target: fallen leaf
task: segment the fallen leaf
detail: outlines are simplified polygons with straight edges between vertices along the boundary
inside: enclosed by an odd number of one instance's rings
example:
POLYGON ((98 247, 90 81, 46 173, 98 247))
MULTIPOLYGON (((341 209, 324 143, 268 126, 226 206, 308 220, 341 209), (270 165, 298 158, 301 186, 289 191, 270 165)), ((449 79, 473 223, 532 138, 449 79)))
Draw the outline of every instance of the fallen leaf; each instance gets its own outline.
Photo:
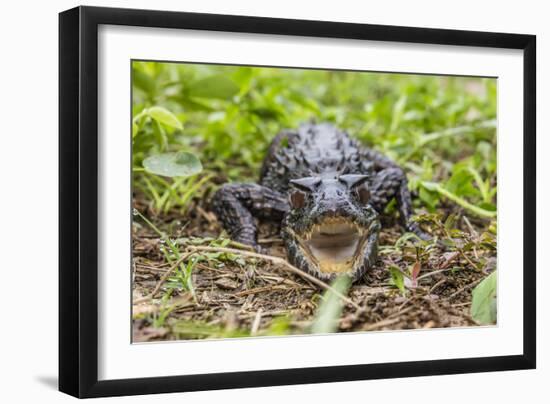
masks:
POLYGON ((215 283, 215 285, 221 289, 226 290, 233 290, 239 287, 239 283, 234 280, 233 279, 224 277, 224 278, 217 279, 214 283, 215 283))

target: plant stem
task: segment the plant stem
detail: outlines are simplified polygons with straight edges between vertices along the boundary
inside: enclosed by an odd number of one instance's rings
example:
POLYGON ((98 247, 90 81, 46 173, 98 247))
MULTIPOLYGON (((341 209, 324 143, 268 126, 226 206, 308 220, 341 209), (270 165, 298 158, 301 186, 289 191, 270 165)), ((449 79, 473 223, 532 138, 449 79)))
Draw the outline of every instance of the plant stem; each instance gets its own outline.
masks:
POLYGON ((439 183, 429 182, 423 181, 421 184, 428 190, 437 192, 447 198, 451 200, 461 206, 469 210, 473 213, 481 217, 494 218, 497 216, 497 212, 484 209, 472 204, 466 200, 454 194, 446 189, 439 183))
POLYGON ((165 239, 167 238, 165 234, 159 229, 148 219, 135 208, 134 209, 134 215, 138 216, 139 217, 147 223, 161 238, 165 239))

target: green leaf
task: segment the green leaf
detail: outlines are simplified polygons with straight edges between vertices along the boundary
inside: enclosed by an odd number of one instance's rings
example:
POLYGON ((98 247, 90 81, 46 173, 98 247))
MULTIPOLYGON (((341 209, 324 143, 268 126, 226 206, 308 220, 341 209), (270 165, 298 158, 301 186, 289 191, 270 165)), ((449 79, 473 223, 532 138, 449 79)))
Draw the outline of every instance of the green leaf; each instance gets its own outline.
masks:
POLYGON ((167 98, 169 99, 178 102, 184 109, 194 111, 200 111, 211 112, 215 110, 215 109, 208 105, 206 100, 202 101, 199 101, 195 99, 186 98, 185 94, 178 94, 176 95, 172 95, 167 98))
POLYGON ((270 336, 277 335, 286 335, 290 333, 291 327, 291 319, 286 316, 281 316, 274 318, 265 334, 270 336))
POLYGON ((425 187, 420 187, 419 190, 419 198, 426 204, 427 204, 430 210, 433 211, 436 207, 439 201, 439 196, 436 192, 429 190, 425 187))
POLYGON ((164 125, 170 127, 181 130, 183 129, 182 123, 178 119, 176 116, 166 109, 158 106, 154 106, 146 110, 146 114, 159 123, 164 125))
POLYGON ((132 137, 135 137, 137 134, 139 130, 139 126, 134 122, 132 122, 132 137))
POLYGON ((479 171, 472 167, 468 167, 469 172, 470 172, 474 179, 477 185, 482 196, 483 202, 486 203, 490 203, 491 198, 490 193, 490 183, 487 179, 486 181, 483 180, 479 171))
MULTIPOLYGON (((311 328, 311 333, 331 333, 336 331, 338 327, 338 320, 340 317, 343 307, 343 303, 340 297, 335 294, 330 290, 327 290, 323 296, 323 300, 317 313, 311 328)), ((348 276, 344 275, 335 279, 331 286, 341 294, 346 295, 351 285, 351 280, 348 276)))
POLYGON ((403 113, 404 113, 407 102, 407 97, 406 95, 402 95, 395 104, 393 108, 392 120, 389 131, 392 133, 397 129, 402 119, 403 113))
POLYGON ((253 82, 253 79, 258 70, 250 67, 239 67, 230 77, 239 85, 240 89, 239 93, 242 95, 248 92, 253 82))
POLYGON ((472 172, 470 171, 468 167, 460 167, 454 170, 452 175, 446 183, 445 188, 450 192, 456 195, 461 197, 468 196, 475 196, 479 194, 479 193, 473 185, 474 181, 474 177, 472 172))
POLYGON ((167 148, 168 144, 168 140, 166 134, 166 132, 161 124, 157 121, 153 121, 152 123, 153 133, 157 141, 157 143, 160 149, 160 151, 164 151, 167 148))
POLYGON ((153 95, 156 89, 156 84, 155 80, 145 73, 139 70, 134 68, 133 71, 133 84, 151 96, 153 95))
POLYGON ((177 153, 167 153, 150 156, 143 161, 143 165, 148 172, 159 175, 170 177, 189 176, 197 174, 202 171, 202 165, 199 159, 194 154, 187 152, 179 152, 177 153))
POLYGON ((403 295, 405 292, 404 280, 404 276, 403 274, 397 266, 393 265, 392 264, 389 268, 391 276, 391 279, 393 283, 400 291, 403 295))
POLYGON ((496 303, 497 285, 497 273, 495 270, 473 289, 472 294, 472 298, 471 315, 474 320, 480 324, 495 324, 497 317, 497 307, 496 303))
POLYGON ((226 76, 222 75, 215 75, 199 80, 191 84, 187 89, 189 96, 194 97, 205 98, 228 99, 235 95, 239 92, 239 88, 235 82, 226 76))
POLYGON ((419 236, 414 233, 410 232, 405 232, 400 237, 394 244, 395 248, 400 248, 404 246, 407 242, 408 241, 412 239, 414 242, 418 242, 422 241, 419 236))

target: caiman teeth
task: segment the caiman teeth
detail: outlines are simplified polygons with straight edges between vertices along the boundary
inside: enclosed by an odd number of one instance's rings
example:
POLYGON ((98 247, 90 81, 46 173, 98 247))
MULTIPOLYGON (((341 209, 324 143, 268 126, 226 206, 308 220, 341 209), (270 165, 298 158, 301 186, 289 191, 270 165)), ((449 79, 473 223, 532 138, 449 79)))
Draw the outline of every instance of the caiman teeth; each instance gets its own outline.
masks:
POLYGON ((352 221, 342 218, 327 218, 320 223, 314 224, 309 230, 304 233, 304 238, 310 239, 314 235, 321 235, 326 236, 337 235, 347 233, 355 233, 364 234, 364 228, 360 226, 356 223, 352 221))
POLYGON ((360 260, 362 249, 368 235, 368 230, 348 218, 340 217, 328 217, 319 222, 314 224, 298 238, 300 240, 300 246, 304 254, 321 273, 336 273, 353 271, 360 260))

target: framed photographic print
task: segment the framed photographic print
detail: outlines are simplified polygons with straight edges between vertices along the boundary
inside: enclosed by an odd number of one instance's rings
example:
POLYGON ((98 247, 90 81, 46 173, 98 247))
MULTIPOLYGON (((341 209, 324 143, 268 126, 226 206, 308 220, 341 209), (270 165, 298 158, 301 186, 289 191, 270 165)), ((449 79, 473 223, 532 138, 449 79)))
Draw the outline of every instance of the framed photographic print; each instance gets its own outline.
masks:
POLYGON ((60 13, 60 390, 78 397, 94 397, 535 368, 535 36, 526 35, 143 10, 80 7, 60 13))

